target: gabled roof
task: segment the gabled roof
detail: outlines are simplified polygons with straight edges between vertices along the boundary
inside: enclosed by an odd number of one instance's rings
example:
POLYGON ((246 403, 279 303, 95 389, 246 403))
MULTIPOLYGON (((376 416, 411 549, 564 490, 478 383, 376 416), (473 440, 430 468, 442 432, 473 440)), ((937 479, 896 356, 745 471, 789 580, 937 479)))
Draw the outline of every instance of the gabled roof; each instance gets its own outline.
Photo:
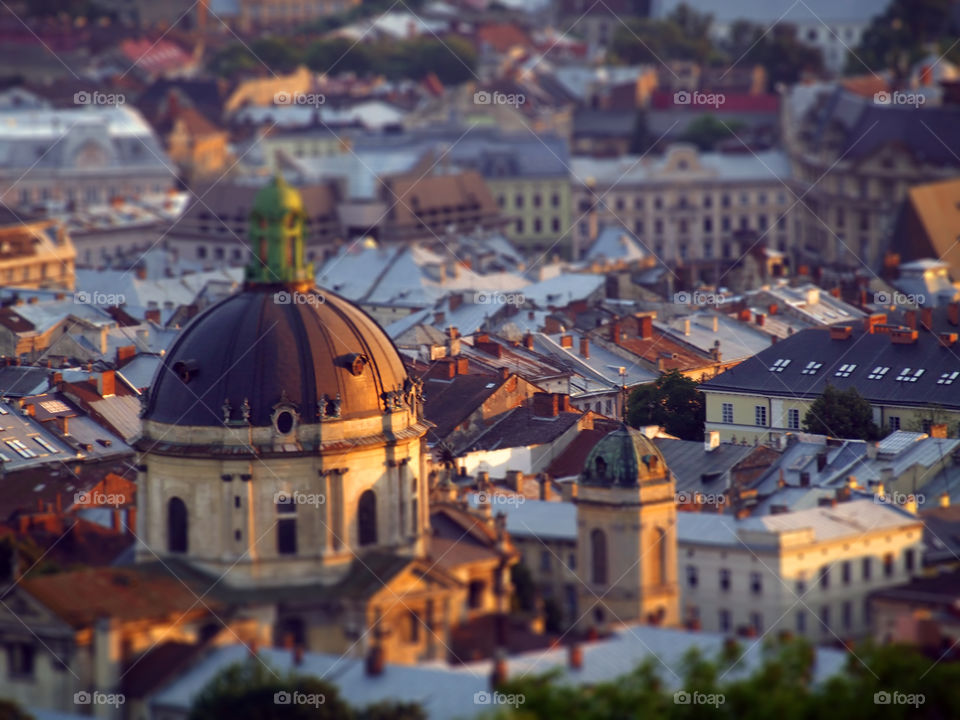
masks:
POLYGON ((463 448, 461 452, 472 452, 486 450, 494 450, 511 447, 524 447, 548 444, 556 440, 579 421, 581 412, 559 412, 555 417, 538 417, 530 407, 518 407, 506 413, 493 425, 463 448))
POLYGON ((856 331, 846 340, 831 339, 830 330, 815 328, 796 333, 702 384, 703 390, 740 392, 777 396, 810 398, 820 395, 828 384, 841 389, 856 387, 860 394, 872 403, 910 406, 931 405, 947 408, 960 408, 960 375, 946 383, 951 374, 960 370, 955 348, 942 347, 936 336, 921 331, 916 341, 910 344, 893 343, 889 334, 856 331), (840 368, 850 365, 856 366, 847 376, 840 368), (811 363, 823 364, 811 373, 807 366, 811 363), (871 375, 880 375, 879 379, 870 379, 871 375), (901 373, 910 369, 909 377, 901 373))

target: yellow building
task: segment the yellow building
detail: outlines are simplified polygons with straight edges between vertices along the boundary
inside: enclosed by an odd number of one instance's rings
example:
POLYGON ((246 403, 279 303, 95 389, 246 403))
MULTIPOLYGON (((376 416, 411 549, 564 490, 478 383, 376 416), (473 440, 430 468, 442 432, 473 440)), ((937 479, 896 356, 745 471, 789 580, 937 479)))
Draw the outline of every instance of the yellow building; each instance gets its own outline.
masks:
POLYGON ((946 425, 949 436, 956 436, 960 423, 960 367, 951 349, 957 342, 957 333, 939 334, 881 323, 882 315, 866 319, 864 329, 847 326, 800 331, 701 385, 706 398, 706 432, 717 431, 722 442, 772 443, 785 433, 802 430, 804 419, 811 406, 828 385, 841 389, 853 387, 873 406, 873 420, 881 430, 929 431, 933 425, 946 425))
POLYGON ((10 212, 0 212, 0 285, 36 289, 60 289, 73 290, 75 283, 75 266, 76 252, 68 232, 60 222, 54 220, 21 218, 10 212))

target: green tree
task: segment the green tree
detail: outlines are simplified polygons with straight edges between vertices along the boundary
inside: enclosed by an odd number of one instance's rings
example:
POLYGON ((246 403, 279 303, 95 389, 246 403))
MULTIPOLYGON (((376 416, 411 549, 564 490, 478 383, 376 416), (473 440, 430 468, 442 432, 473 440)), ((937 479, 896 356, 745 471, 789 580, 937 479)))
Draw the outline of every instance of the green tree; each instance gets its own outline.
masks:
POLYGON ((933 50, 935 56, 945 52, 948 58, 955 61, 960 59, 960 53, 954 42, 958 29, 952 0, 892 0, 883 13, 874 18, 861 37, 860 44, 848 57, 847 72, 860 75, 868 70, 892 70, 901 77, 906 75, 912 63, 933 50))
POLYGON ((288 74, 294 71, 302 63, 301 51, 284 38, 266 37, 257 40, 250 46, 255 57, 277 74, 288 74))
POLYGON ((512 566, 511 571, 511 580, 514 587, 514 594, 513 601, 515 610, 529 612, 535 609, 536 603, 536 588, 531 571, 524 562, 520 562, 512 566))
POLYGON ((744 123, 734 120, 724 122, 712 115, 705 114, 698 117, 689 123, 681 136, 684 141, 696 144, 700 150, 707 151, 713 150, 718 142, 733 137, 743 129, 744 123))
POLYGON ((697 384, 676 370, 671 370, 658 378, 655 382, 641 385, 633 389, 628 398, 627 420, 630 425, 637 427, 644 425, 660 425, 669 433, 685 440, 703 440, 705 413, 705 401, 703 393, 697 389, 697 384))
POLYGON ((217 675, 200 693, 191 709, 190 720, 281 720, 348 720, 354 716, 350 706, 340 699, 337 689, 332 685, 317 678, 305 676, 283 675, 275 673, 260 661, 251 659, 228 667, 217 675), (300 701, 292 702, 295 697, 300 701))
POLYGON ((307 50, 305 56, 306 65, 315 72, 336 74, 346 72, 353 72, 359 75, 363 75, 371 71, 373 64, 373 60, 367 46, 361 43, 356 43, 346 38, 333 38, 328 40, 320 40, 310 45, 307 50))
POLYGON ((860 395, 854 386, 843 391, 828 384, 821 395, 812 404, 803 421, 804 431, 840 438, 849 438, 867 440, 873 440, 880 437, 880 432, 873 420, 873 415, 870 403, 860 395))
POLYGON ((738 66, 761 65, 767 72, 769 90, 779 83, 792 84, 797 82, 805 72, 820 73, 823 69, 823 59, 820 51, 798 40, 795 26, 787 23, 778 23, 772 29, 744 20, 732 23, 728 40, 724 48, 731 64, 738 66))
POLYGON ((672 18, 657 21, 646 18, 629 19, 618 25, 608 47, 609 60, 626 64, 659 63, 674 60, 690 60, 703 63, 711 54, 712 43, 707 34, 710 18, 691 11, 682 14, 679 7, 672 18))
POLYGON ((265 71, 263 65, 251 54, 250 50, 241 43, 233 43, 221 49, 213 55, 207 63, 208 70, 217 76, 229 79, 242 75, 258 74, 265 71))
POLYGON ((357 720, 427 720, 426 714, 420 705, 414 703, 387 701, 383 701, 368 706, 358 713, 357 720))

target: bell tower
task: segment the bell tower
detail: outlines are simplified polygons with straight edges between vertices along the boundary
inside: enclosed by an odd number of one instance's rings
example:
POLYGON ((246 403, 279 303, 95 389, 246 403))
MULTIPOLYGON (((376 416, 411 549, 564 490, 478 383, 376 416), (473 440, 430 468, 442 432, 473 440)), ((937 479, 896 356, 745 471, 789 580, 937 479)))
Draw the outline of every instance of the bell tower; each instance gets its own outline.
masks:
POLYGON ((245 272, 245 279, 248 285, 254 284, 310 286, 314 279, 313 267, 304 263, 304 223, 305 217, 302 198, 299 192, 287 184, 278 173, 269 183, 257 193, 249 218, 249 236, 253 253, 245 272))
POLYGON ((676 626, 679 621, 677 569, 675 484, 661 454, 652 441, 637 431, 622 425, 598 442, 587 458, 577 489, 578 556, 577 567, 581 582, 578 595, 578 630, 586 631, 593 628, 600 630, 624 623, 676 626))

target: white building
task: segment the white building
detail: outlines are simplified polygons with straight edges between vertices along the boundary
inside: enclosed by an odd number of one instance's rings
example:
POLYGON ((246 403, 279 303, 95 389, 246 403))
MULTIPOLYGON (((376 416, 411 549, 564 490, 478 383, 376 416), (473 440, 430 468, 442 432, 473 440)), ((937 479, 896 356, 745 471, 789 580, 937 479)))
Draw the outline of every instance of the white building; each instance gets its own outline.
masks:
POLYGON ((705 631, 733 632, 751 629, 758 634, 787 630, 820 643, 867 635, 869 628, 867 596, 873 590, 906 582, 919 568, 922 551, 922 522, 910 513, 890 505, 866 499, 836 504, 828 504, 805 510, 738 520, 730 515, 678 512, 678 558, 683 614, 688 621, 697 621, 705 631))
POLYGON ((125 105, 83 105, 84 101, 93 103, 99 94, 78 93, 76 109, 40 109, 0 110, 0 200, 9 207, 23 209, 41 207, 52 210, 77 208, 110 202, 114 198, 164 193, 176 186, 175 172, 155 133, 136 109, 125 105))

